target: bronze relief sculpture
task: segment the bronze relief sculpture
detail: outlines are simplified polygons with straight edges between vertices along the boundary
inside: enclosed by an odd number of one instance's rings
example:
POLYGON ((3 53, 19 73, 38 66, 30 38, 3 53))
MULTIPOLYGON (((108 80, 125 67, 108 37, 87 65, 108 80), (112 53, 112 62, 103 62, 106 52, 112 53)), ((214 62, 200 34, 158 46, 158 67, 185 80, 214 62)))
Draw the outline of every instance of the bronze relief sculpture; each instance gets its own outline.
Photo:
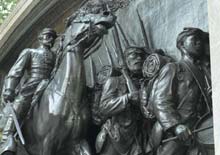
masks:
MULTIPOLYGON (((34 154, 51 155, 55 153, 60 154, 91 154, 90 149, 85 138, 87 130, 88 122, 90 118, 89 106, 87 102, 84 101, 83 97, 85 93, 85 75, 83 61, 87 51, 90 47, 97 43, 107 31, 107 30, 113 26, 116 18, 110 11, 105 3, 94 3, 90 2, 68 19, 67 28, 63 36, 64 36, 62 45, 63 47, 58 69, 41 96, 38 103, 32 108, 31 116, 23 123, 23 133, 26 145, 24 145, 26 150, 29 154, 34 154)), ((43 67, 48 67, 47 73, 43 73, 39 68, 30 68, 30 71, 34 77, 38 75, 49 76, 53 66, 47 65, 48 62, 44 63, 40 62, 43 67)), ((1 145, 2 153, 15 153, 15 144, 10 141, 5 143, 3 139, 2 141, 3 145, 1 145)), ((49 40, 51 35, 45 36, 43 35, 43 44, 49 40)), ((7 101, 10 96, 5 94, 5 98, 7 101)), ((21 107, 22 110, 26 110, 30 107, 21 107)), ((40 61, 38 55, 35 60, 40 61)), ((36 88, 31 83, 30 87, 36 88)), ((51 57, 51 62, 55 62, 51 57)), ((14 131, 10 131, 11 135, 14 131)), ((55 40, 53 37, 51 41, 55 40)), ((30 103, 26 102, 25 105, 30 103)), ((34 63, 36 61, 30 61, 34 63)), ((13 111, 17 113, 20 114, 16 111, 13 111)), ((27 91, 32 91, 28 89, 27 91)))
MULTIPOLYGON (((5 89, 3 93, 3 97, 7 107, 3 110, 8 114, 8 119, 5 128, 3 129, 1 145, 2 149, 1 153, 6 150, 15 151, 15 144, 13 134, 15 133, 15 129, 21 130, 19 126, 15 128, 12 115, 10 110, 10 106, 12 106, 17 118, 13 119, 18 119, 17 121, 22 122, 27 114, 32 104, 32 99, 35 93, 39 92, 43 88, 50 78, 53 67, 54 69, 55 55, 50 49, 53 45, 56 37, 56 32, 53 30, 45 27, 39 35, 38 39, 40 44, 39 48, 35 49, 26 49, 22 52, 17 60, 9 72, 6 79, 5 84, 5 89), (27 78, 25 83, 21 87, 17 96, 15 93, 15 90, 20 81, 23 76, 25 71, 27 71, 29 75, 29 78, 27 78), (13 101, 13 105, 9 104, 13 101)), ((19 134, 19 137, 24 145, 24 140, 23 135, 19 134)))
POLYGON ((135 16, 141 32, 144 45, 135 42, 124 29, 116 18, 118 8, 128 6, 130 1, 122 0, 115 1, 90 0, 67 19, 65 32, 58 36, 53 29, 47 28, 43 29, 39 36, 40 47, 36 49, 26 49, 21 54, 8 74, 5 83, 5 88, 3 92, 5 108, 3 110, 7 119, 0 145, 0 155, 16 154, 16 147, 22 147, 29 155, 50 155, 54 154, 61 155, 89 155, 93 154, 110 155, 213 155, 213 129, 212 120, 211 79, 209 53, 209 37, 207 33, 198 28, 185 28, 177 37, 177 47, 181 53, 181 61, 176 61, 169 56, 165 50, 154 48, 148 34, 138 9, 135 10, 135 16), (95 59, 91 55, 98 51, 102 45, 105 50, 101 52, 106 54, 110 65, 105 65, 99 54, 97 58, 102 66, 96 75, 97 66, 93 63, 95 59), (88 60, 91 68, 91 77, 87 76, 84 62, 88 60), (21 78, 27 73, 26 80, 20 84, 21 78), (51 50, 54 44, 59 46, 55 52, 51 50), (112 37, 110 41, 102 36, 107 35, 112 37), (87 85, 87 79, 91 79, 91 87, 87 85))
MULTIPOLYGON (((205 46, 208 34, 197 28, 185 28, 178 36, 177 41, 177 46, 181 52, 183 58, 178 62, 174 62, 162 63, 157 72, 153 71, 154 75, 149 74, 150 70, 146 68, 144 71, 146 76, 150 77, 150 80, 147 86, 142 90, 145 91, 148 89, 148 95, 146 98, 146 93, 143 93, 143 97, 147 103, 142 104, 144 113, 153 115, 155 117, 150 117, 145 114, 146 118, 154 122, 152 129, 149 136, 149 140, 146 149, 146 153, 151 154, 165 155, 166 154, 190 154, 191 149, 195 152, 195 143, 192 138, 192 134, 194 135, 197 123, 203 119, 208 117, 209 124, 205 130, 213 130, 212 122, 211 97, 209 93, 208 86, 210 85, 210 81, 205 81, 207 75, 204 73, 202 60, 205 55, 205 46)), ((203 146, 197 146, 197 153, 204 153, 203 146)), ((147 59, 144 67, 149 67, 150 59, 147 59)), ((210 134, 209 140, 212 141, 213 135, 210 134)), ((210 70, 210 67, 205 69, 210 70)), ((155 62, 153 65, 157 65, 155 62)))

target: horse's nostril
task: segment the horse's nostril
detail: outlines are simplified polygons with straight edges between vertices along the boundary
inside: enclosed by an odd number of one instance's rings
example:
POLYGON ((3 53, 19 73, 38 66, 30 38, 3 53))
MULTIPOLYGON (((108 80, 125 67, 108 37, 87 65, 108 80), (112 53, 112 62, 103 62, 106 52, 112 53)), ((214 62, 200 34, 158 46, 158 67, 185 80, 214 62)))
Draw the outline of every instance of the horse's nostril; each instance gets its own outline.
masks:
POLYGON ((107 11, 103 12, 104 17, 105 16, 108 16, 110 13, 107 11))

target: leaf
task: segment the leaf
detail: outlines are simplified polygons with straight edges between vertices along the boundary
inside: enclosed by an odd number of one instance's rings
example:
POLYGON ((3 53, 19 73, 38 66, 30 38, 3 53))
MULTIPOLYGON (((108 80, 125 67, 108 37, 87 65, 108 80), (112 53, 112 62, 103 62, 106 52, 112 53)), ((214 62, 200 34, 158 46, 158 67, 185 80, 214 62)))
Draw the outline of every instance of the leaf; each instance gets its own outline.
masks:
POLYGON ((0 0, 0 24, 2 24, 5 19, 6 17, 7 19, 7 17, 12 11, 12 10, 19 0, 0 0))

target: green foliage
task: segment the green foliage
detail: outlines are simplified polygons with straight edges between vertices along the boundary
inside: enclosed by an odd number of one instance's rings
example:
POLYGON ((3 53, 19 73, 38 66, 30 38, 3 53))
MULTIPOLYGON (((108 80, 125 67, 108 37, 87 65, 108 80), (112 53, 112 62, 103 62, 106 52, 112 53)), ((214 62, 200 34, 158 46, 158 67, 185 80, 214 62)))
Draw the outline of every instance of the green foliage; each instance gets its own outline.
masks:
POLYGON ((17 3, 19 0, 0 0, 0 24, 2 24, 2 23, 5 19, 11 12, 13 8, 17 3))

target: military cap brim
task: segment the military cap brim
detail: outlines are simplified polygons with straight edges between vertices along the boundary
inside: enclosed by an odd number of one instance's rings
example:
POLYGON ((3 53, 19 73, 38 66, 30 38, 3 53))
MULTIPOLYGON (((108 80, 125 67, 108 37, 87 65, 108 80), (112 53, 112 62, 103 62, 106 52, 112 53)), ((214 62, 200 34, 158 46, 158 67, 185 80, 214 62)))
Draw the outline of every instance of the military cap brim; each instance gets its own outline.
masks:
POLYGON ((42 35, 47 34, 51 34, 55 39, 57 36, 57 35, 56 31, 51 28, 44 28, 41 32, 40 34, 42 35))

